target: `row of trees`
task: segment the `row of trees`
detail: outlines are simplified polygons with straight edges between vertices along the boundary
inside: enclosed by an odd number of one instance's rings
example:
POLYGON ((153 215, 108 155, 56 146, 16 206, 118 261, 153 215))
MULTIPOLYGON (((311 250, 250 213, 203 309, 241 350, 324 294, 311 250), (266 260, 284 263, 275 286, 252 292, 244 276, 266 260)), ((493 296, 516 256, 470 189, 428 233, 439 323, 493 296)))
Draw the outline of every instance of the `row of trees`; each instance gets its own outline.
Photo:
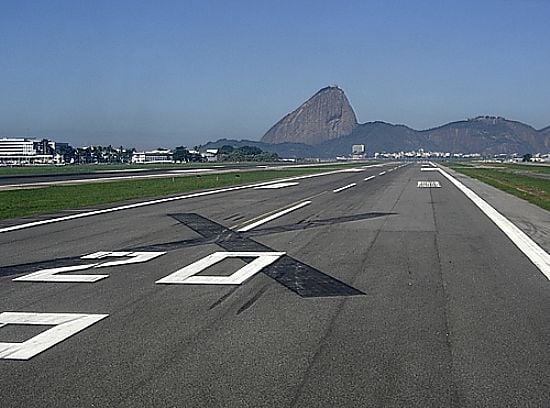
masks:
POLYGON ((173 153, 173 157, 174 161, 179 162, 199 162, 203 161, 203 157, 199 154, 195 153, 191 153, 188 149, 182 146, 180 146, 175 149, 173 153))
POLYGON ((280 158, 276 153, 272 153, 264 151, 257 147, 249 146, 244 146, 237 148, 235 148, 229 145, 223 145, 218 151, 218 160, 223 161, 241 162, 246 161, 271 162, 276 161, 280 158))
MULTIPOLYGON (((217 161, 243 162, 249 161, 268 162, 277 161, 279 158, 277 154, 264 151, 256 147, 248 146, 244 146, 237 148, 229 145, 225 145, 218 149, 217 157, 217 161)), ((205 159, 201 154, 191 153, 187 148, 180 146, 174 150, 173 159, 177 162, 198 162, 205 161, 205 159)))
MULTIPOLYGON (((122 146, 115 148, 111 145, 107 146, 91 146, 74 148, 67 144, 56 144, 56 153, 63 156, 63 161, 67 163, 83 164, 92 163, 130 163, 132 156, 136 149, 132 148, 125 148, 122 146)), ((218 151, 217 157, 218 161, 244 162, 247 161, 268 162, 277 161, 279 158, 277 154, 264 151, 259 148, 251 146, 244 146, 236 148, 229 145, 224 145, 218 151)), ((173 152, 173 159, 177 162, 201 162, 206 160, 201 154, 197 153, 198 147, 192 152, 184 146, 177 146, 173 152)))
POLYGON ((135 151, 135 148, 127 149, 122 146, 118 148, 113 148, 111 145, 107 146, 93 146, 73 148, 73 147, 67 144, 60 144, 56 149, 56 153, 57 153, 63 156, 63 161, 67 163, 83 164, 90 163, 130 163, 132 155, 135 151))

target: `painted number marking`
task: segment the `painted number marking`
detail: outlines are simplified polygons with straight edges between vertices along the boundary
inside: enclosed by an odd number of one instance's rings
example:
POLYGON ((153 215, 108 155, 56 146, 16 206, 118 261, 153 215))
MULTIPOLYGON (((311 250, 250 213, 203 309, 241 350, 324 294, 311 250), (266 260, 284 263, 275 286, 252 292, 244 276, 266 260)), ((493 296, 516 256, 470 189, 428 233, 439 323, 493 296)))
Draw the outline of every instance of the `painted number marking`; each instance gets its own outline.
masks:
POLYGON ((158 284, 212 284, 239 285, 271 264, 285 254, 285 252, 216 252, 165 277, 157 281, 158 284), (251 262, 238 270, 229 276, 194 276, 221 261, 230 257, 251 257, 256 258, 251 262))
POLYGON ((140 263, 146 262, 159 256, 166 252, 111 252, 101 251, 81 257, 81 259, 85 259, 102 260, 106 258, 116 257, 128 257, 128 259, 113 261, 71 266, 52 268, 37 271, 21 277, 13 279, 13 281, 40 282, 53 282, 92 283, 108 277, 109 275, 102 274, 68 275, 57 275, 66 272, 71 272, 90 269, 140 263))
POLYGON ((417 187, 420 188, 440 188, 441 186, 439 182, 440 181, 418 181, 417 183, 417 187))
POLYGON ((0 327, 11 324, 22 325, 49 325, 55 326, 23 342, 15 343, 0 342, 0 359, 27 360, 99 321, 108 316, 107 314, 85 314, 63 313, 38 313, 16 312, 4 312, 0 314, 0 327))

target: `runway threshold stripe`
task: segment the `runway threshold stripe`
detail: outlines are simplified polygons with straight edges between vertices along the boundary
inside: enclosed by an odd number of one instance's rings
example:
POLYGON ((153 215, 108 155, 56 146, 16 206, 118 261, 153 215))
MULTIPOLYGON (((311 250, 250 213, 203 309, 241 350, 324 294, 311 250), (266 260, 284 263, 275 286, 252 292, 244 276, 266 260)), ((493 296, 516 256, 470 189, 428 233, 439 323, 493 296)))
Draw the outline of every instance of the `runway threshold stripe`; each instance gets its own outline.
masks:
POLYGON ((352 183, 350 184, 333 190, 334 193, 338 193, 339 192, 353 187, 357 185, 356 183, 352 183))
POLYGON ((311 201, 305 201, 296 205, 273 214, 265 218, 259 220, 253 223, 241 228, 236 231, 240 232, 244 232, 249 231, 258 226, 273 220, 289 213, 296 210, 308 205, 311 204, 311 201))
POLYGON ((82 218, 124 210, 131 209, 186 199, 212 195, 222 193, 254 188, 278 182, 284 182, 324 176, 342 173, 344 170, 336 170, 315 174, 305 175, 273 180, 249 185, 230 187, 221 189, 205 191, 173 197, 142 202, 104 209, 91 211, 55 218, 21 224, 0 228, 0 233, 4 233, 43 225, 82 218))
POLYGON ((550 281, 550 255, 510 221, 470 189, 442 169, 438 168, 439 172, 445 177, 467 196, 473 203, 501 229, 508 237, 537 267, 550 281))

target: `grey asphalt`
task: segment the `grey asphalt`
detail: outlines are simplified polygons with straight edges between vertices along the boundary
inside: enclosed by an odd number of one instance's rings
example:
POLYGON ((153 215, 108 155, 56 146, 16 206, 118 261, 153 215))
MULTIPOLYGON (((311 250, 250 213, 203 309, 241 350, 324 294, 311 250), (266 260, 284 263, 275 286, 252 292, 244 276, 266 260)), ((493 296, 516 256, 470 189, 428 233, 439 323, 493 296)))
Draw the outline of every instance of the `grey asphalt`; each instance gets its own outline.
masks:
MULTIPOLYGON (((550 282, 485 215, 439 173, 420 171, 420 166, 412 164, 379 177, 380 167, 299 180, 299 185, 273 190, 247 189, 89 217, 0 234, 0 312, 104 313, 110 316, 27 361, 0 360, 0 407, 550 407, 550 282), (274 273, 259 273, 239 286, 203 285, 161 285, 154 282, 210 254, 232 247, 253 245, 287 253, 289 262, 274 273), (57 283, 15 282, 11 280, 41 268, 71 264, 77 257, 99 251, 127 251, 163 250, 166 254, 145 263, 101 269, 111 276, 96 283, 57 283), (311 204, 243 233, 232 232, 249 221, 307 199, 311 204), (416 188, 419 180, 439 180, 442 188, 416 188), (332 190, 357 182, 356 186, 336 193, 332 190), (306 268, 311 268, 312 279, 303 279, 306 268), (358 292, 351 295, 341 288, 358 292)), ((27 326, 0 327, 0 342, 22 341, 35 334, 27 326)), ((230 274, 246 263, 236 258, 214 267, 207 274, 230 274)))

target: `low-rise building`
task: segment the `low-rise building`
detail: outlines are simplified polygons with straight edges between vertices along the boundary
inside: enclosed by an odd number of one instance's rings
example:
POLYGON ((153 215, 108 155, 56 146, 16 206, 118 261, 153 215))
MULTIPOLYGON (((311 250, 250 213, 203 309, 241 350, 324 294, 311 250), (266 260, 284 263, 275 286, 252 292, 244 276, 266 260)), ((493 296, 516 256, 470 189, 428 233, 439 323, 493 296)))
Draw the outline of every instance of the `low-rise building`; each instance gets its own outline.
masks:
POLYGON ((134 152, 132 156, 132 163, 137 164, 142 164, 165 163, 173 163, 173 154, 171 150, 167 149, 157 149, 155 150, 138 152, 134 152))
POLYGON ((54 163, 56 158, 55 151, 55 142, 44 139, 39 140, 26 138, 0 138, 0 163, 10 165, 33 164, 41 164, 54 163))

